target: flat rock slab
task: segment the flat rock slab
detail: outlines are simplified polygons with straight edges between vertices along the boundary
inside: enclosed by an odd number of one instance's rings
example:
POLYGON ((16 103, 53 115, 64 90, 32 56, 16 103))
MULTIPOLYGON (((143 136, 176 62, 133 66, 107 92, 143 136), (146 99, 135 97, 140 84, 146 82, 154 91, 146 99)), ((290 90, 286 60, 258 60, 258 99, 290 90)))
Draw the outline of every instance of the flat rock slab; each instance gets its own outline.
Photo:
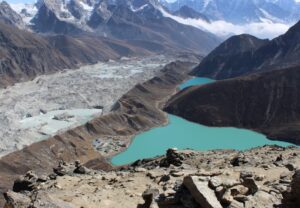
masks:
POLYGON ((200 181, 198 176, 188 176, 186 177, 185 177, 183 182, 186 187, 191 193, 197 203, 198 203, 204 208, 222 208, 222 206, 218 200, 213 190, 208 187, 208 182, 206 181, 200 181))

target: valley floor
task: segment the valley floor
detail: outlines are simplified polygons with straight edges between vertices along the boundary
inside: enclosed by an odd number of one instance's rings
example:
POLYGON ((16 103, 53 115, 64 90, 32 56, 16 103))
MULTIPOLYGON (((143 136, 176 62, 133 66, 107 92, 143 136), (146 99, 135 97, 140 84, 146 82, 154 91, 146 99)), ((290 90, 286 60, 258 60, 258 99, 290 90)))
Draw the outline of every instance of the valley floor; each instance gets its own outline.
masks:
POLYGON ((166 64, 174 60, 173 58, 162 56, 150 56, 152 57, 124 59, 91 65, 84 66, 76 70, 70 70, 50 75, 46 75, 40 76, 31 81, 16 84, 16 85, 0 90, 0 152, 0 157, 16 150, 54 135, 61 131, 83 124, 95 117, 109 112, 113 104, 125 93, 137 84, 145 81, 151 78, 166 64))

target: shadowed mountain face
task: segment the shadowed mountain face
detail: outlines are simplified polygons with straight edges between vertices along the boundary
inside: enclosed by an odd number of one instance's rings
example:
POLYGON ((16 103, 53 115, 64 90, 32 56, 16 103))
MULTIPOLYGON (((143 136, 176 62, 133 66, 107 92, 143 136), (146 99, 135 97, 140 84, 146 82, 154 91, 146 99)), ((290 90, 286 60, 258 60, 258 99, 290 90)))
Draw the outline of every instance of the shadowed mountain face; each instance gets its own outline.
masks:
POLYGON ((269 138, 287 141, 300 145, 300 74, 300 67, 278 70, 231 79, 220 81, 200 87, 192 87, 182 91, 171 99, 166 108, 168 112, 182 117, 191 121, 210 126, 230 126, 251 129, 266 134, 269 138))
POLYGON ((110 39, 91 36, 74 37, 66 36, 53 36, 43 37, 16 28, 0 22, 0 86, 3 87, 19 81, 24 81, 33 78, 38 75, 52 73, 60 70, 78 67, 80 65, 94 63, 98 61, 106 61, 106 60, 118 58, 125 55, 128 56, 136 54, 148 54, 152 52, 128 44, 124 42, 110 39))
POLYGON ((210 77, 216 79, 224 79, 252 73, 265 71, 285 68, 300 65, 300 21, 297 24, 290 28, 290 30, 285 34, 270 41, 258 39, 247 35, 235 36, 229 39, 223 43, 208 55, 192 73, 197 76, 201 76, 210 77))

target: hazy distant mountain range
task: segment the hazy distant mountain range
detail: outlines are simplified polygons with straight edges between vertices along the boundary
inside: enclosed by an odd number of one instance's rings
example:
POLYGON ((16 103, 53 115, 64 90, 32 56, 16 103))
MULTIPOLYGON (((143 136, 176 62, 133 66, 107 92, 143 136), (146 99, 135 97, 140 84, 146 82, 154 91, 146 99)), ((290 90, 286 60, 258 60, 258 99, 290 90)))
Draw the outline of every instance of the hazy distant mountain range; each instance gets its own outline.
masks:
POLYGON ((223 20, 234 23, 240 23, 258 22, 262 21, 267 20, 275 22, 293 22, 297 21, 300 17, 300 4, 293 0, 178 0, 172 3, 168 3, 166 0, 162 3, 172 11, 175 11, 186 5, 190 7, 203 14, 212 20, 223 20))

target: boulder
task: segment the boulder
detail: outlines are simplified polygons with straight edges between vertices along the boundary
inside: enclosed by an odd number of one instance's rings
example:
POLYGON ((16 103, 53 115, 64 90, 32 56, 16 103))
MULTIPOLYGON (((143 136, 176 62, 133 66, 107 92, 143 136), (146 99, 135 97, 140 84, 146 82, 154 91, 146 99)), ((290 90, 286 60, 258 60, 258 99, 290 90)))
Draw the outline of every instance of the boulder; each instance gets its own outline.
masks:
POLYGON ((200 181, 198 177, 196 176, 186 176, 183 181, 184 185, 190 192, 194 198, 197 203, 203 208, 222 208, 222 207, 215 194, 213 190, 209 188, 208 183, 207 181, 200 181))
POLYGON ((228 205, 232 203, 233 199, 234 200, 232 195, 231 194, 230 188, 229 190, 228 188, 222 197, 221 200, 222 204, 228 205))
POLYGON ((37 182, 38 178, 32 171, 28 171, 25 176, 22 176, 18 179, 14 181, 13 187, 13 191, 16 192, 26 191, 30 191, 34 190, 37 185, 37 182))
POLYGON ((244 208, 244 204, 240 202, 233 200, 232 203, 227 207, 230 208, 244 208))
POLYGON ((276 207, 273 205, 277 205, 281 204, 281 200, 275 196, 264 191, 259 191, 255 193, 254 196, 248 196, 248 200, 244 202, 245 206, 245 208, 271 208, 276 207))
POLYGON ((233 166, 240 166, 240 165, 248 163, 248 161, 243 154, 239 154, 241 155, 238 155, 231 159, 230 164, 233 166))
POLYGON ((160 161, 160 166, 163 167, 169 167, 171 165, 177 166, 177 167, 182 165, 182 162, 184 158, 183 155, 182 155, 175 149, 168 149, 166 155, 166 157, 160 161))
POLYGON ((28 197, 22 194, 11 191, 7 191, 9 192, 4 193, 4 197, 6 201, 4 208, 18 208, 27 207, 31 207, 31 199, 28 197))
POLYGON ((252 178, 244 178, 242 184, 244 186, 248 188, 248 193, 246 194, 250 195, 249 194, 253 195, 254 194, 258 191, 258 187, 254 179, 252 178))
POLYGON ((87 173, 87 169, 83 166, 79 166, 74 169, 74 173, 79 174, 86 174, 87 173))
POLYGON ((163 175, 160 179, 158 183, 158 184, 162 182, 166 182, 170 180, 172 178, 168 175, 163 175))
POLYGON ((222 180, 221 182, 220 178, 216 177, 212 177, 209 182, 209 186, 214 189, 215 189, 220 186, 222 185, 222 180))
POLYGON ((157 189, 147 189, 142 195, 143 198, 145 202, 143 203, 145 204, 138 205, 138 208, 158 208, 158 206, 156 202, 155 203, 155 199, 158 197, 159 193, 159 190, 157 189))
POLYGON ((57 175, 59 176, 63 176, 67 174, 67 171, 64 167, 60 166, 56 168, 53 168, 53 172, 57 175))

